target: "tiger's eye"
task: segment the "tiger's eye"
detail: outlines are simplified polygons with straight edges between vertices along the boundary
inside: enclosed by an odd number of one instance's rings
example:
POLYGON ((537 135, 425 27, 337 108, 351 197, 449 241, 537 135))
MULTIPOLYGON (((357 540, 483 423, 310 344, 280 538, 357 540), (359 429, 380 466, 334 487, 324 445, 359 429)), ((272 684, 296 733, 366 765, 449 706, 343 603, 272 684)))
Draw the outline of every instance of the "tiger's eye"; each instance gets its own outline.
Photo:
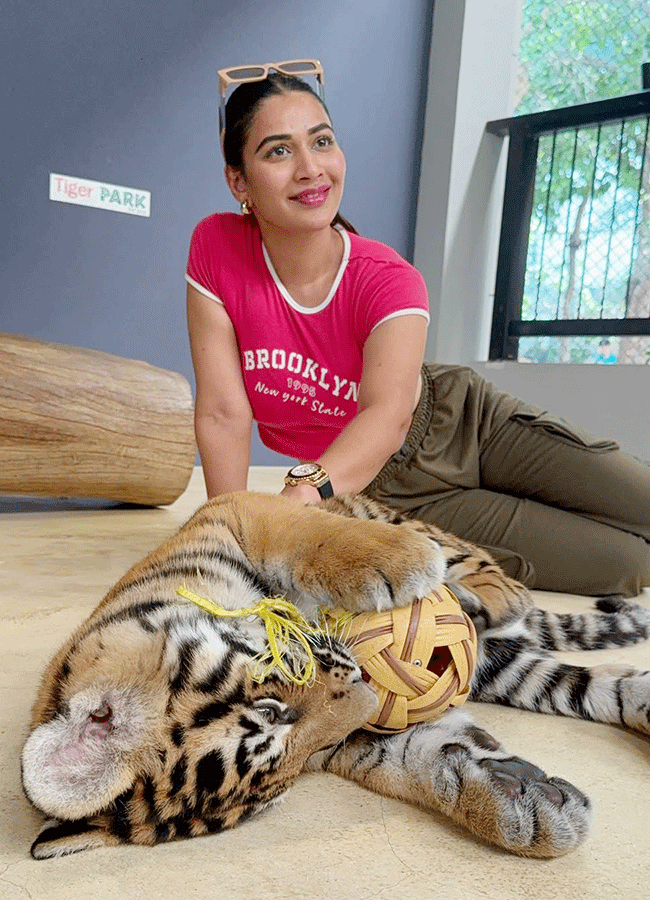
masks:
POLYGON ((275 723, 278 718, 278 710, 271 706, 265 706, 258 708, 258 712, 260 712, 265 719, 271 724, 275 723))

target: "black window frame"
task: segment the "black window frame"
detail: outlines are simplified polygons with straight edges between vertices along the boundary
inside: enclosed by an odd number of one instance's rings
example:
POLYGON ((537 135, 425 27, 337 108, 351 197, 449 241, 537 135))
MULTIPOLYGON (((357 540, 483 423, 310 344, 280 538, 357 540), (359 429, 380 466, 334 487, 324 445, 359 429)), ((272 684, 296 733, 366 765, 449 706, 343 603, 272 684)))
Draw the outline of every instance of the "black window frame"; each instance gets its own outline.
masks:
POLYGON ((488 133, 509 139, 492 324, 489 353, 489 360, 517 360, 519 338, 531 336, 641 336, 650 335, 650 318, 543 320, 530 321, 521 319, 539 139, 543 135, 611 122, 636 119, 650 116, 650 89, 642 92, 604 100, 488 122, 485 129, 488 133))

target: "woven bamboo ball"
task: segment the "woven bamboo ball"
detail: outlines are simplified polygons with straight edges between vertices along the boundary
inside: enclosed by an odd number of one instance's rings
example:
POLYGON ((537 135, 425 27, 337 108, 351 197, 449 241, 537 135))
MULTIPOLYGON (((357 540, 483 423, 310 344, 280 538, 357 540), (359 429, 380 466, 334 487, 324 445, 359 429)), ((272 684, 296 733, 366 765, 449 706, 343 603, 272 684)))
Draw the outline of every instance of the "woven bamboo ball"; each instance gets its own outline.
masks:
POLYGON ((368 682, 378 695, 378 709, 366 727, 370 730, 384 733, 401 731, 412 725, 437 718, 448 708, 461 706, 469 696, 470 682, 476 664, 477 642, 474 625, 450 590, 443 586, 407 607, 379 613, 351 614, 339 608, 328 615, 340 637, 349 644, 368 682))

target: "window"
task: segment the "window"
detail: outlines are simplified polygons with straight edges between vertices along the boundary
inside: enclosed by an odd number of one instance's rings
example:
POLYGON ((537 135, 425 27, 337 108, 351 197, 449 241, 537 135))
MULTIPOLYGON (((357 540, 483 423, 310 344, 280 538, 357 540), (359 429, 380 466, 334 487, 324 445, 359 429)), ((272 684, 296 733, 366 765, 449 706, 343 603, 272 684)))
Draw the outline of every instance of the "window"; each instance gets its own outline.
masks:
POLYGON ((516 117, 487 126, 491 132, 510 135, 509 159, 490 358, 540 362, 650 363, 650 154, 648 150, 650 92, 640 92, 642 63, 650 60, 650 3, 645 0, 612 0, 595 4, 571 0, 524 0, 516 117))

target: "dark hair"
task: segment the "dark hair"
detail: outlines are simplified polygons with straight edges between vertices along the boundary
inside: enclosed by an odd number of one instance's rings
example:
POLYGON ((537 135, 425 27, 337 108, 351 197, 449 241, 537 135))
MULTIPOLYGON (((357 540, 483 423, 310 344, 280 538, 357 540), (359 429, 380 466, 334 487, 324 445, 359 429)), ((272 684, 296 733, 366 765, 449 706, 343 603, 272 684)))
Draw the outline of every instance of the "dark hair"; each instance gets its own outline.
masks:
MULTIPOLYGON (((226 164, 236 170, 243 171, 243 151, 253 119, 260 104, 270 96, 280 95, 293 91, 309 93, 319 101, 330 119, 329 112, 324 102, 307 82, 295 76, 288 76, 274 71, 263 80, 243 83, 235 89, 226 104, 225 111, 225 126, 223 138, 223 151, 226 164)), ((350 223, 338 213, 331 224, 341 224, 346 230, 357 233, 350 223)))

